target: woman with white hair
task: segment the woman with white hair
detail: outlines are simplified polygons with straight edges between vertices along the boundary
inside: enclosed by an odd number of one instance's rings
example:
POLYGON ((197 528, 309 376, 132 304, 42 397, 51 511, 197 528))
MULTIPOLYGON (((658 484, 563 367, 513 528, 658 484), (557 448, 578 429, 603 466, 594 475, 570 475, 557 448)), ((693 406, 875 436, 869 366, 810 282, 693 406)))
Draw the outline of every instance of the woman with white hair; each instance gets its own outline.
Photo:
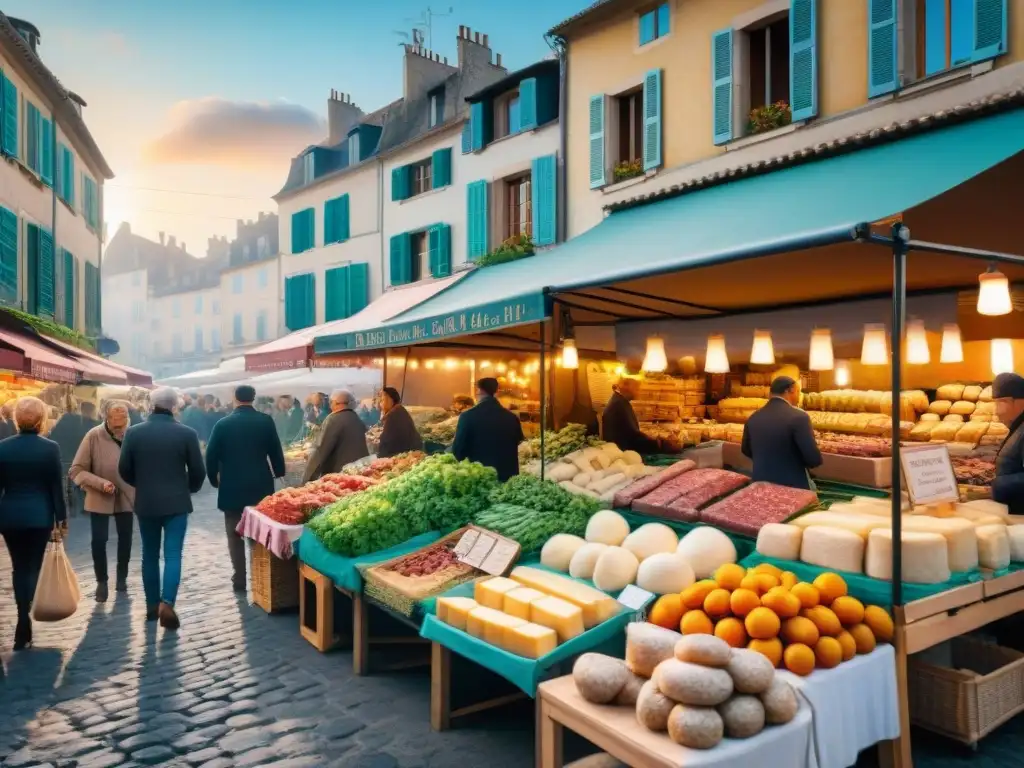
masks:
POLYGON ((121 400, 110 400, 104 404, 104 421, 87 432, 76 453, 69 472, 70 479, 85 492, 84 510, 90 519, 92 556, 97 583, 96 602, 105 602, 109 597, 108 580, 107 546, 111 518, 113 518, 117 534, 117 556, 116 589, 118 593, 127 593, 127 578, 132 546, 135 489, 123 481, 117 470, 122 442, 129 423, 129 403, 121 400))
POLYGON ((9 552, 12 564, 14 591, 18 617, 14 640, 14 650, 26 649, 32 642, 31 606, 48 541, 58 528, 66 530, 66 510, 60 452, 56 443, 40 435, 47 416, 47 406, 36 397, 19 398, 14 410, 14 419, 19 433, 0 442, 0 531, 9 552))

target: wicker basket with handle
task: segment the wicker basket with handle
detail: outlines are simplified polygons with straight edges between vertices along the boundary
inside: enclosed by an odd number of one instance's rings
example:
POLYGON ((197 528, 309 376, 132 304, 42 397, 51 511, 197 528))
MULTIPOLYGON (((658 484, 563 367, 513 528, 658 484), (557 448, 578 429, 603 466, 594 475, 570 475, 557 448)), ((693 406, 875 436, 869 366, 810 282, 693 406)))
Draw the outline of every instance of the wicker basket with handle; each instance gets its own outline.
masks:
POLYGON ((269 613, 293 609, 299 607, 299 590, 298 559, 284 560, 275 556, 264 546, 257 542, 251 542, 251 586, 253 603, 269 613))

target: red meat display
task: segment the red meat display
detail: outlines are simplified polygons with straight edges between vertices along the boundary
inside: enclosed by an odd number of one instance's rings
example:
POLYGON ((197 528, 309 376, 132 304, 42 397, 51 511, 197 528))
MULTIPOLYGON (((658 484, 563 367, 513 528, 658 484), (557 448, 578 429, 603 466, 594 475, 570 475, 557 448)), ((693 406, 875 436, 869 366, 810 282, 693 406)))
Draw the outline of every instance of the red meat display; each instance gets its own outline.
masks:
POLYGON ((781 486, 765 482, 755 482, 700 512, 701 521, 724 530, 748 536, 755 537, 763 526, 769 523, 780 523, 817 502, 817 495, 812 491, 781 486))
POLYGON ((346 475, 338 473, 326 475, 317 480, 297 488, 285 488, 265 498, 256 506, 256 510, 277 522, 288 525, 300 525, 305 523, 313 512, 334 503, 339 499, 375 484, 374 480, 364 477, 346 475))
POLYGON ((613 501, 615 507, 628 508, 637 499, 651 492, 670 480, 696 468, 696 462, 686 459, 674 463, 657 474, 640 479, 615 494, 613 501))
POLYGON ((733 489, 743 486, 748 480, 745 476, 725 470, 713 468, 704 468, 691 471, 669 482, 650 493, 634 501, 633 509, 638 512, 679 519, 696 519, 696 510, 700 503, 705 503, 733 489), (693 496, 694 502, 677 506, 676 502, 681 498, 693 496), (701 492, 706 486, 710 486, 710 495, 705 497, 701 492), (697 503, 702 496, 705 501, 697 503))

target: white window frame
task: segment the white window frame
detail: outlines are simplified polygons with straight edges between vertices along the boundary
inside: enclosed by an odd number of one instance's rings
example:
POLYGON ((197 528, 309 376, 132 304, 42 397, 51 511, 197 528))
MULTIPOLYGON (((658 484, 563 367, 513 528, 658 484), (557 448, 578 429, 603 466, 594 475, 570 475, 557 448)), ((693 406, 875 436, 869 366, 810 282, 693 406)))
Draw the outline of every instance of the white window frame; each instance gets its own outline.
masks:
POLYGON ((303 157, 303 184, 309 184, 315 179, 315 155, 313 151, 308 151, 303 157))
POLYGON ((359 133, 355 133, 348 137, 348 158, 350 166, 358 164, 360 162, 359 158, 360 152, 360 137, 359 133))

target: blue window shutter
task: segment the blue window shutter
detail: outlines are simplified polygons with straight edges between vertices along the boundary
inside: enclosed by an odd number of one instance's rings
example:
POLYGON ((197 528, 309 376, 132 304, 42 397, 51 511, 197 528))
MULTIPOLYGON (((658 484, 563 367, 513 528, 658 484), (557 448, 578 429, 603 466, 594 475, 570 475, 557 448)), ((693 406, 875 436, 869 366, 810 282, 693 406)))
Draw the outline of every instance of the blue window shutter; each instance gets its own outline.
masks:
POLYGON ((488 195, 488 182, 484 179, 467 184, 467 260, 471 261, 487 253, 489 244, 488 229, 489 216, 488 195))
POLYGON ((19 254, 18 242, 19 228, 18 215, 12 211, 0 206, 0 302, 7 303, 16 303, 19 295, 18 288, 19 254))
POLYGON ((335 229, 337 198, 326 201, 324 205, 324 246, 337 242, 337 237, 335 233, 335 229))
POLYGON ((390 284, 394 286, 403 285, 411 282, 412 270, 411 238, 407 232, 391 237, 390 244, 390 284))
POLYGON ((74 207, 75 201, 75 180, 76 176, 73 153, 67 145, 59 144, 58 184, 59 196, 69 205, 74 207))
POLYGON ((589 167, 590 189, 602 187, 606 182, 605 155, 605 94, 590 97, 589 110, 589 167))
POLYGON ((324 244, 341 243, 347 241, 350 235, 349 216, 349 194, 326 201, 324 208, 324 244))
POLYGON ((350 239, 350 198, 348 193, 347 193, 338 198, 338 206, 337 233, 340 242, 344 242, 350 239))
POLYGON ((484 107, 486 102, 477 102, 470 105, 470 113, 471 139, 470 147, 472 151, 477 151, 482 150, 485 144, 484 135, 484 107))
POLYGON ((313 248, 315 244, 315 215, 312 207, 292 213, 292 253, 297 254, 313 248))
POLYGON ((655 26, 656 18, 654 10, 641 14, 639 21, 639 45, 642 46, 652 42, 655 38, 655 26))
POLYGON ((40 228, 33 224, 26 224, 26 311, 30 314, 36 314, 38 306, 38 267, 40 247, 40 228))
POLYGON ((1007 0, 974 0, 974 43, 972 60, 976 62, 992 58, 1007 52, 1007 0))
POLYGON ((63 323, 68 328, 75 329, 75 313, 77 261, 72 253, 66 249, 61 249, 63 262, 64 302, 63 308, 64 312, 63 323))
POLYGON ((306 238, 307 248, 312 249, 316 247, 315 230, 315 209, 309 208, 305 210, 307 215, 306 226, 306 238))
POLYGON ((451 274, 451 240, 450 225, 444 224, 436 224, 428 232, 429 263, 432 276, 436 278, 446 277, 451 274))
POLYGON ((41 127, 40 138, 41 145, 40 150, 41 161, 40 168, 40 175, 44 183, 53 187, 54 166, 53 143, 54 138, 53 133, 54 126, 52 121, 44 118, 42 118, 40 123, 41 127))
POLYGON ((662 163, 662 85, 661 81, 662 73, 660 69, 650 71, 645 75, 643 95, 644 122, 643 145, 643 167, 645 171, 659 167, 662 163))
POLYGON ((929 76, 947 69, 947 32, 950 21, 947 17, 947 0, 925 0, 924 9, 925 76, 929 76))
POLYGON ((310 273, 303 276, 302 286, 303 288, 303 300, 302 305, 305 314, 302 319, 303 328, 310 327, 316 324, 316 304, 315 281, 315 275, 310 273))
POLYGON ((401 166, 392 169, 392 201, 402 201, 409 197, 409 166, 401 166))
POLYGON ((712 36, 713 119, 713 144, 720 145, 733 139, 733 30, 729 28, 715 32, 712 36))
MULTIPOLYGON (((243 327, 241 314, 233 314, 232 323, 232 341, 236 344, 241 343, 243 339, 243 327)), ((201 336, 196 340, 200 341, 200 347, 201 345, 201 336)))
POLYGON ((974 51, 974 39, 975 0, 951 0, 950 9, 950 67, 958 67, 972 62, 974 51))
POLYGON ((36 284, 37 288, 37 314, 53 320, 55 312, 55 262, 54 245, 52 233, 46 230, 40 229, 36 284))
POLYGON ((2 115, 2 125, 0 125, 0 148, 3 154, 12 157, 18 157, 18 140, 19 118, 18 91, 13 82, 0 73, 0 115, 2 115))
POLYGON ((532 174, 531 185, 533 226, 532 241, 537 246, 553 245, 556 241, 557 235, 557 184, 556 180, 557 166, 557 157, 554 154, 536 158, 532 162, 532 174))
POLYGON ((369 265, 365 263, 354 263, 349 266, 348 304, 349 316, 355 315, 369 304, 369 265))
POLYGON ((898 87, 898 45, 897 22, 897 0, 869 0, 868 12, 868 94, 871 98, 894 92, 898 87))
POLYGON ((519 131, 531 130, 538 127, 538 90, 536 78, 527 78, 520 82, 519 89, 519 131))
POLYGON ((36 173, 40 173, 41 165, 40 139, 41 125, 41 115, 37 107, 33 103, 26 101, 26 158, 27 166, 36 173))
POLYGON ((670 4, 666 2, 658 7, 657 12, 657 32, 659 38, 667 35, 670 31, 670 4))
POLYGON ((451 185, 451 148, 442 148, 432 153, 432 188, 436 189, 451 185))
POLYGON ((347 318, 351 314, 348 303, 349 295, 349 266, 344 266, 326 270, 325 275, 325 322, 347 318))
POLYGON ((467 119, 463 124, 461 139, 461 150, 462 154, 468 154, 472 152, 472 135, 471 120, 467 119))
POLYGON ((817 0, 791 0, 789 19, 790 37, 790 94, 792 117, 794 121, 810 119, 816 116, 818 112, 817 17, 817 0))

